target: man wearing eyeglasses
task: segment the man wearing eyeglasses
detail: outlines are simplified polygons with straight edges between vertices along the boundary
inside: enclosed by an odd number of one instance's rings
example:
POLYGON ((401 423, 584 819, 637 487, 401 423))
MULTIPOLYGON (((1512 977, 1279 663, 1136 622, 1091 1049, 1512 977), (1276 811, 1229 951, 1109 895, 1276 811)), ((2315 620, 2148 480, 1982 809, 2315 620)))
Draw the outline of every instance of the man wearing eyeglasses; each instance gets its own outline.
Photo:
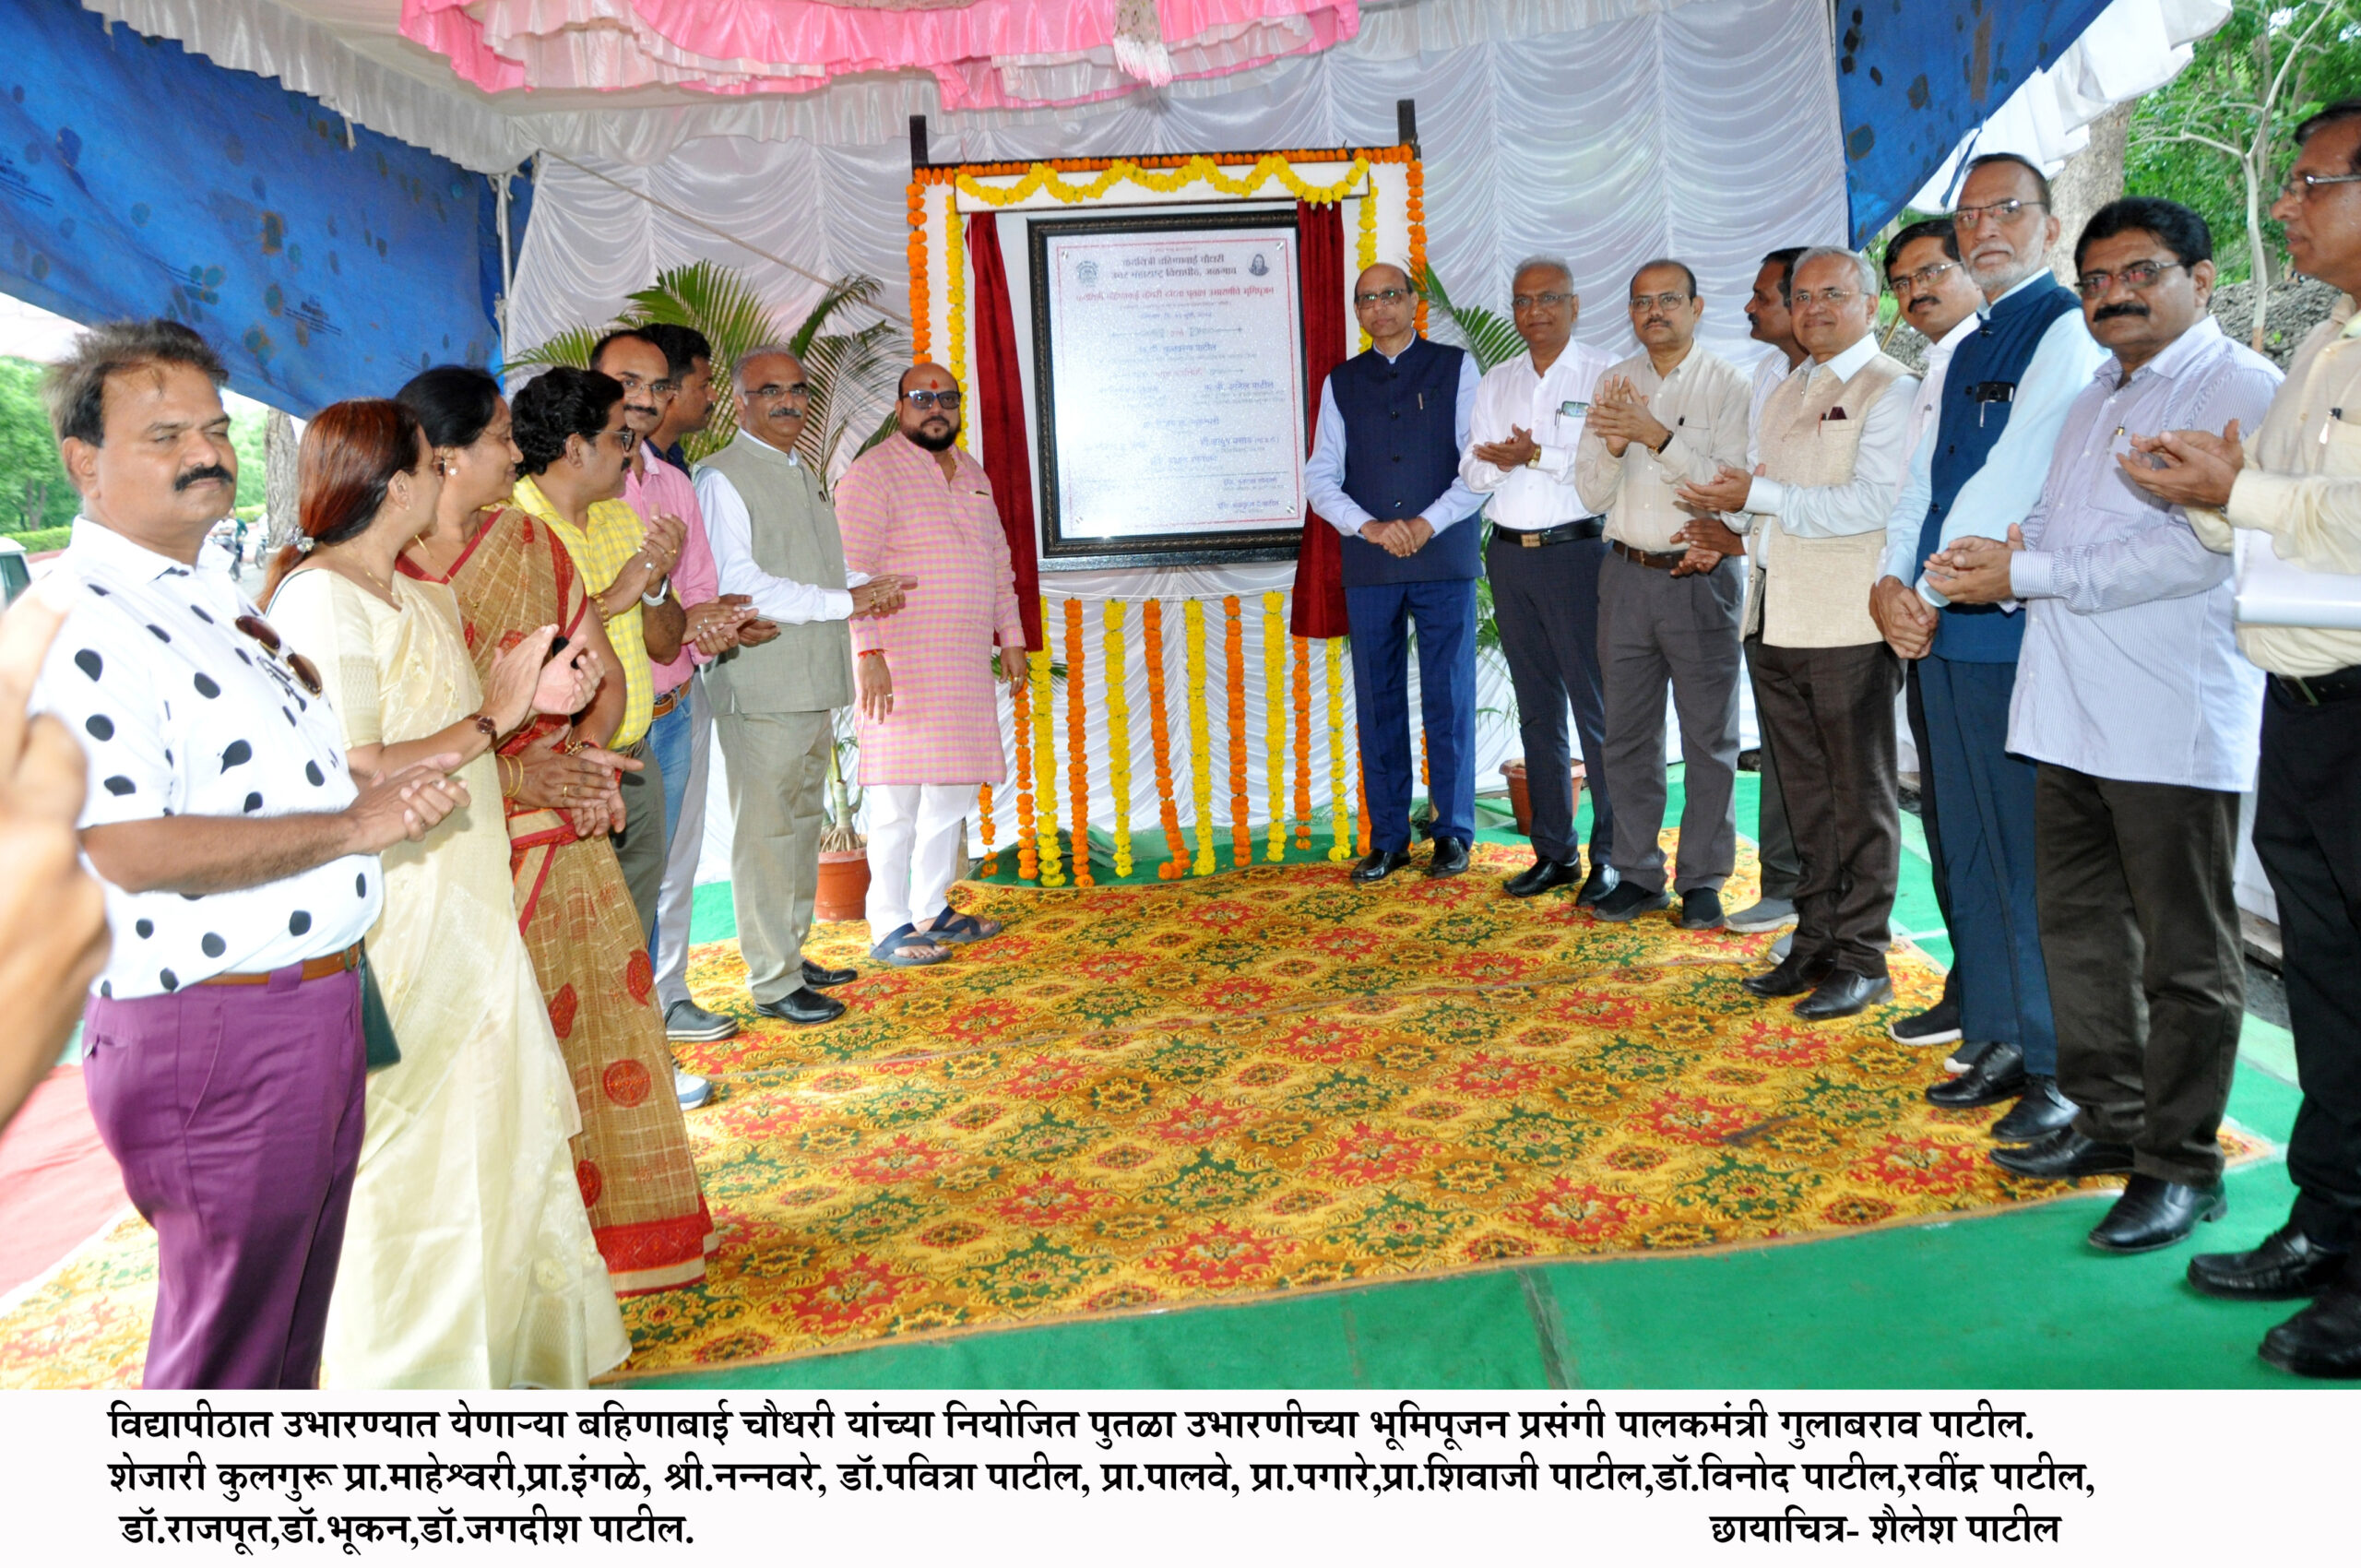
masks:
POLYGON ((2309 1306, 2267 1334, 2260 1352, 2268 1362, 2309 1377, 2361 1378, 2361 99, 2334 103, 2297 128, 2298 154, 2271 215, 2283 224, 2295 269, 2341 289, 2344 298, 2304 342, 2258 431, 2242 444, 2240 422, 2142 434, 2133 446, 2163 466, 2126 470, 2158 499, 2178 505, 2210 549, 2236 556, 2241 616, 2279 602, 2238 624, 2236 641, 2247 658, 2267 672, 2252 837, 2277 899, 2288 1004, 2304 1099, 2287 1149, 2287 1170, 2298 1192, 2286 1224, 2250 1251, 2196 1257, 2187 1272, 2190 1286, 2207 1294, 2253 1301, 2314 1297, 2309 1306))
POLYGON ((802 956, 813 919, 828 766, 835 742, 835 710, 854 701, 848 618, 898 609, 902 586, 898 578, 848 573, 836 511, 801 446, 812 399, 803 363, 789 349, 773 344, 750 350, 733 366, 738 435, 696 465, 694 480, 722 590, 745 599, 780 635, 759 644, 744 639, 706 673, 732 811, 731 877, 739 941, 756 1011, 798 1026, 828 1023, 846 1008, 824 991, 856 978, 854 970, 827 968, 802 956))
POLYGON ((1920 760, 1942 803, 1941 845, 1964 1039, 1991 1042, 1959 1076, 1930 1087, 1927 1099, 1950 1110, 2018 1100, 1990 1134, 2000 1143, 2031 1143, 2067 1124, 2076 1111, 2057 1087, 2057 1040, 2035 898, 2035 764, 2008 753, 2008 719, 2024 619, 2015 604, 1952 603, 1924 577, 1923 563, 1967 535, 2004 542, 2035 505, 2067 411, 2106 357, 2084 326, 2075 293, 2051 278, 2047 257, 2060 232, 2040 170, 2013 154, 1991 153, 1970 163, 1953 219, 1957 244, 1984 299, 1975 327, 1950 359, 1934 430, 1919 444, 1888 528, 1885 558, 1870 600, 1871 615, 1892 649, 1917 662, 1930 753, 1920 760))
POLYGON ((2258 422, 2282 378, 2267 360, 2225 338, 2207 310, 2214 276, 2210 232, 2200 215, 2171 201, 2129 197, 2094 213, 2075 247, 2079 290, 2091 334, 2114 353, 2070 407, 2037 505, 2004 541, 1964 537, 1929 562, 1928 580, 1953 604, 2021 600, 2027 608, 2008 735, 2009 752, 2037 763, 2035 821, 2039 922, 2058 1036, 2058 1088, 2080 1115, 2036 1143, 1993 1153, 2004 1170, 2042 1178, 2128 1173, 2130 1184, 2088 1240, 2103 1252, 2142 1253, 2177 1242, 2225 1208, 2219 1133, 2242 1024, 2243 959, 2234 882, 2241 793, 2251 787, 2263 681, 2234 647, 2231 562, 2203 546, 2180 509, 2138 487, 2126 469, 2130 433, 2258 422))
POLYGON ((1003 783, 1006 774, 992 670, 996 642, 1001 677, 1012 687, 1027 676, 1027 646, 1015 594, 1012 555, 982 464, 956 446, 964 401, 956 381, 943 366, 924 362, 904 373, 897 388, 896 432, 855 460, 837 485, 837 505, 848 568, 923 584, 893 620, 862 619, 854 625, 860 778, 868 809, 870 878, 866 912, 876 958, 896 967, 940 962, 955 946, 997 935, 1000 923, 955 910, 946 897, 965 861, 967 822, 974 814, 979 785, 1003 783))
POLYGON ((1453 876, 1466 870, 1474 828, 1475 652, 1479 529, 1471 518, 1479 503, 1457 474, 1478 380, 1473 355, 1417 335, 1417 298, 1405 270, 1384 262, 1365 269, 1355 283, 1354 308, 1371 346, 1333 371, 1322 386, 1313 449, 1304 468, 1311 506, 1342 536, 1341 572, 1349 626, 1360 757, 1371 826, 1371 851, 1352 873, 1356 882, 1377 882, 1408 863, 1413 770, 1408 739, 1407 631, 1415 624, 1433 821, 1429 876, 1453 876))
POLYGON ((219 393, 225 373, 212 349, 184 325, 161 321, 105 324, 79 336, 43 387, 64 464, 82 500, 58 573, 72 604, 42 666, 31 707, 64 722, 87 755, 89 790, 78 809, 82 850, 101 881, 113 942, 84 1015, 84 1080, 95 1125, 121 1168, 125 1192, 156 1230, 160 1265, 143 1385, 152 1388, 313 1388, 364 1128, 360 944, 382 908, 378 853, 422 836, 469 798, 443 755, 381 779, 349 777, 344 735, 311 664, 280 642, 237 586, 228 553, 205 542, 233 501, 237 461, 219 393))

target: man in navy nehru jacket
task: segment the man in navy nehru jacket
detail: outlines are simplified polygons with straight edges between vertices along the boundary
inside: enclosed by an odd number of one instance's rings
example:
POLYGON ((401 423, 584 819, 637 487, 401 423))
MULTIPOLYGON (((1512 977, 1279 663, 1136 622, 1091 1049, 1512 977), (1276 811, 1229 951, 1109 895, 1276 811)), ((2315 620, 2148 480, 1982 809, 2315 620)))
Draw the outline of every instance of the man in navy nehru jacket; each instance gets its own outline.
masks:
POLYGON ((1430 343, 1416 334, 1416 295, 1403 268, 1381 263, 1363 270, 1354 288, 1355 313, 1372 347, 1333 370, 1323 387, 1313 450, 1304 471, 1310 503, 1340 534, 1362 766, 1371 826, 1371 851, 1352 873, 1357 882, 1376 883, 1408 863, 1413 764, 1408 740, 1406 630, 1416 624, 1434 842, 1427 875, 1444 878, 1466 870, 1473 834, 1475 677, 1479 501, 1457 478, 1479 377, 1472 357, 1456 348, 1430 343))
POLYGON ((1940 848, 1950 896, 1950 933, 1961 982, 1964 1074, 1927 1090, 1929 1101, 1955 1109, 2019 1100, 1991 1131, 1996 1142, 2032 1143, 2070 1123, 2077 1110, 2057 1088, 2057 1042, 2035 901, 2035 764, 2007 752, 2009 719, 2024 620, 2017 603, 1950 603, 1924 576, 1928 558, 1971 535, 2003 541, 2035 507, 2068 410, 2107 356, 2085 327, 2077 295, 2050 276, 2048 252, 2060 237, 2045 177, 2021 157, 1999 152, 1971 162, 1953 219, 1959 252, 1984 297, 1979 325, 1952 354, 1933 431, 1919 444, 1888 529, 1888 548, 1870 612, 1895 653, 1917 662, 1931 755, 1922 759, 1942 803, 1940 848))

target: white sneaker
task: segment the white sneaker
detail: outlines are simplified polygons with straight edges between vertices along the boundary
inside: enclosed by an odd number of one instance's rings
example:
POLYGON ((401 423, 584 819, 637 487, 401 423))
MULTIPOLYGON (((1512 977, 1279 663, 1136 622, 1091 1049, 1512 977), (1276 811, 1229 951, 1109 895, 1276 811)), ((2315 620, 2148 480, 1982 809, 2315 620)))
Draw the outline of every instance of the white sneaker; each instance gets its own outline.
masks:
POLYGON ((1726 917, 1726 928, 1734 932, 1753 933, 1775 930, 1797 922, 1797 914, 1792 900, 1764 897, 1749 907, 1726 917))
POLYGON ((684 1111, 700 1108, 711 1099, 712 1085, 709 1079, 687 1072, 675 1062, 673 1068, 673 1078, 677 1099, 681 1108, 684 1111))

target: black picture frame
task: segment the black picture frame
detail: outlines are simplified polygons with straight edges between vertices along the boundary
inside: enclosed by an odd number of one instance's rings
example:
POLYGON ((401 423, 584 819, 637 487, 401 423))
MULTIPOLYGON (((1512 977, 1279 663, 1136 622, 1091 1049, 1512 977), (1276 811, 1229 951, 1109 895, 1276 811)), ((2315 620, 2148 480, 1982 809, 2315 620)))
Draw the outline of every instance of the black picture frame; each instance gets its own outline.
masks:
MULTIPOLYGON (((1070 219, 1036 219, 1026 224, 1036 403, 1036 438, 1041 567, 1057 571, 1292 561, 1298 556, 1303 522, 1287 528, 1169 534, 1153 540, 1109 540, 1100 536, 1069 539, 1062 532, 1047 248, 1051 238, 1109 233, 1133 234, 1230 229, 1287 229, 1295 232, 1299 273, 1303 252, 1299 214, 1292 209, 1262 208, 1258 210, 1105 214, 1070 219)), ((1292 347, 1298 385, 1302 381, 1300 277, 1296 302, 1297 340, 1292 347)))

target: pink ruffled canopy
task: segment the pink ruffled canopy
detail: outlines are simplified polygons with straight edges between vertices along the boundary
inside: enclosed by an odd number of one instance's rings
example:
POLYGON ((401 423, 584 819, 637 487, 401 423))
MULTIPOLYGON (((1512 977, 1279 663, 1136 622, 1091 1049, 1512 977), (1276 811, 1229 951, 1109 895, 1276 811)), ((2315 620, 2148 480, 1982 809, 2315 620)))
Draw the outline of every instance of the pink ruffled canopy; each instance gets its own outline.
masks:
POLYGON ((1290 54, 1323 50, 1357 34, 1358 0, 403 0, 403 35, 447 57, 460 76, 487 90, 581 89, 616 90, 658 84, 727 94, 801 92, 853 73, 924 69, 937 78, 945 109, 1021 108, 1090 101, 1174 79, 1224 75, 1290 54))

